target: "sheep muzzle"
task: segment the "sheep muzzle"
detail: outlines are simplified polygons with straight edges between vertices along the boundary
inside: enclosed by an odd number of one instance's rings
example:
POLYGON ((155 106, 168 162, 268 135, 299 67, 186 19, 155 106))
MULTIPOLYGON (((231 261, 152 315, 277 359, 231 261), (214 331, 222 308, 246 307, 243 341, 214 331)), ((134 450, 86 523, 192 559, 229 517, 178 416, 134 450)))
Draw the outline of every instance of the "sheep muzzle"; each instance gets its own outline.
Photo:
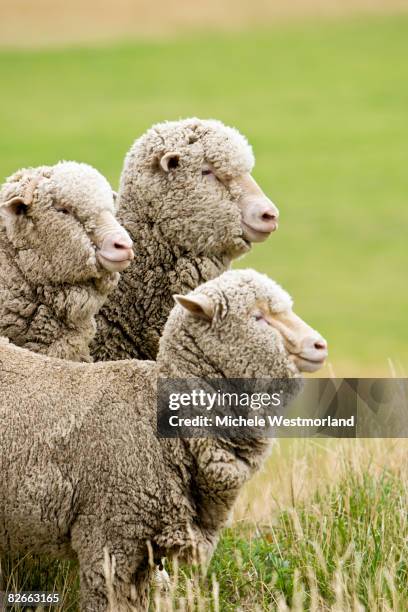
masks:
POLYGON ((328 355, 328 349, 326 340, 315 330, 305 323, 301 318, 291 311, 285 311, 277 313, 269 313, 265 315, 267 322, 279 332, 283 339, 285 347, 298 369, 305 372, 312 372, 316 371, 322 367, 328 355))
POLYGON ((240 188, 241 192, 241 196, 239 200, 239 205, 242 216, 241 220, 244 238, 250 242, 262 242, 268 238, 271 233, 277 230, 278 226, 279 211, 276 206, 264 193, 250 174, 245 174, 240 177, 236 181, 240 188))
POLYGON ((124 270, 130 263, 134 257, 133 247, 133 243, 125 229, 121 226, 111 212, 104 211, 99 217, 95 228, 91 237, 96 247, 96 256, 101 266, 107 270, 113 272, 119 272, 124 270))

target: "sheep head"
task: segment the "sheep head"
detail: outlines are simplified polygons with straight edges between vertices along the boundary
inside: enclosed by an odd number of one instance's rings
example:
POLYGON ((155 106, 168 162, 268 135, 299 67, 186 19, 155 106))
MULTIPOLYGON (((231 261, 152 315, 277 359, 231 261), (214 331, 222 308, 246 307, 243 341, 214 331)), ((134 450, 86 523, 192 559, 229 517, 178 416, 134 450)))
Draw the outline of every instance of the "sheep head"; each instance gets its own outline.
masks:
POLYGON ((129 228, 134 227, 135 237, 140 222, 145 224, 175 250, 198 255, 235 258, 248 250, 253 242, 263 241, 277 228, 278 210, 262 191, 251 175, 254 163, 252 150, 246 139, 236 130, 214 120, 187 119, 155 125, 134 143, 126 158, 119 193, 121 217, 129 228))
POLYGON ((0 193, 0 215, 3 219, 8 239, 16 250, 19 264, 26 276, 36 282, 56 284, 64 283, 73 284, 103 277, 112 273, 117 280, 117 273, 127 267, 133 256, 132 243, 128 235, 115 218, 114 195, 106 179, 92 167, 74 162, 62 162, 54 166, 21 170, 7 180, 0 193))
MULTIPOLYGON (((211 376, 211 370, 228 378, 284 378, 297 376, 302 372, 314 372, 321 368, 327 356, 327 344, 320 334, 309 326, 293 312, 291 298, 279 285, 265 276, 252 270, 235 270, 226 272, 219 277, 202 285, 188 295, 176 295, 175 299, 179 306, 174 309, 166 326, 160 348, 160 358, 166 358, 166 350, 171 347, 174 339, 180 347, 179 366, 183 358, 183 343, 187 342, 188 362, 196 365, 196 371, 190 375, 211 376)), ((172 360, 177 360, 177 356, 172 355, 172 360)))

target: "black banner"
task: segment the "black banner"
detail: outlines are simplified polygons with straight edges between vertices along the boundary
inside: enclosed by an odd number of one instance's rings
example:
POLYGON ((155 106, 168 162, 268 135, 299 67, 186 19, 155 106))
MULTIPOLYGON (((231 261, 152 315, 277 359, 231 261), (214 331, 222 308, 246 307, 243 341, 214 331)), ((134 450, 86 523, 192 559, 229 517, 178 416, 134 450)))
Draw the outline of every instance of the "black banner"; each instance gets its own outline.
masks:
POLYGON ((408 379, 333 379, 203 379, 159 379, 158 384, 157 421, 157 436, 162 437, 280 437, 340 437, 345 438, 368 437, 408 437, 408 379))

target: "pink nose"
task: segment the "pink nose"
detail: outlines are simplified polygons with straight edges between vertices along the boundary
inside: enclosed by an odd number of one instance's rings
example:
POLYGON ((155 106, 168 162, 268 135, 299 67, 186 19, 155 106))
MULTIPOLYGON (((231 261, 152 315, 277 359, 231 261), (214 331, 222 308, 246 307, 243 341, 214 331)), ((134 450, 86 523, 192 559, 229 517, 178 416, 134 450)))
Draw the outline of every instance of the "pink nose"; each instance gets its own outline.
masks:
POLYGON ((322 339, 318 341, 317 340, 314 344, 314 348, 317 350, 320 350, 327 351, 327 342, 322 339))
POLYGON ((259 219, 260 227, 262 227, 262 231, 267 231, 271 232, 277 229, 277 223, 279 216, 279 212, 275 208, 268 207, 260 211, 259 215, 259 219))
POLYGON ((278 216, 275 212, 267 210, 262 215, 262 219, 265 221, 273 220, 277 220, 278 216))
POLYGON ((102 256, 111 261, 122 261, 134 259, 133 244, 130 238, 124 234, 117 234, 113 233, 105 237, 100 251, 102 256))
POLYGON ((304 338, 301 344, 301 350, 300 355, 306 359, 317 360, 323 360, 327 357, 328 353, 328 346, 326 340, 316 332, 313 331, 313 333, 304 338))

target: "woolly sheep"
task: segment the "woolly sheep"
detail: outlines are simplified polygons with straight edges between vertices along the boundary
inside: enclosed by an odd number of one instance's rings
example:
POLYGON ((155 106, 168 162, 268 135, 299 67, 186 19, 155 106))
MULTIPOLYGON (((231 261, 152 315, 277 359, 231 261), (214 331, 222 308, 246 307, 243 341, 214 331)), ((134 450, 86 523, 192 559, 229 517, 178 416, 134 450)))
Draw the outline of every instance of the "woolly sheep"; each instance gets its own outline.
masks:
POLYGON ((135 244, 135 260, 122 276, 118 286, 97 317, 98 331, 91 349, 95 360, 113 360, 129 358, 155 359, 162 330, 173 304, 172 295, 177 293, 185 294, 200 284, 217 276, 230 267, 231 261, 247 252, 253 243, 265 240, 277 227, 278 209, 265 195, 251 176, 254 160, 252 150, 247 141, 238 131, 215 120, 202 120, 194 118, 156 124, 134 143, 126 157, 120 183, 118 217, 128 231, 135 244))
POLYGON ((80 568, 82 610, 88 612, 105 611, 109 599, 111 611, 146 610, 151 572, 146 542, 150 541, 154 558, 175 554, 189 562, 196 546, 210 554, 241 487, 260 466, 270 446, 269 439, 166 439, 156 437, 156 378, 227 377, 274 377, 287 379, 288 388, 296 392, 300 370, 315 371, 321 366, 327 352, 324 340, 292 312, 292 300, 276 283, 253 271, 229 271, 185 296, 178 296, 161 339, 157 362, 131 360, 82 364, 51 359, 5 343, 0 346, 0 425, 2 443, 0 451, 0 550, 21 551, 33 550, 62 557, 78 557, 80 568))
POLYGON ((90 361, 89 343, 95 332, 94 316, 118 282, 119 272, 128 265, 133 254, 131 239, 114 217, 114 201, 112 189, 106 179, 91 166, 74 162, 61 162, 54 166, 45 166, 20 170, 9 178, 0 190, 0 218, 4 222, 0 227, 0 334, 7 337, 19 346, 55 357, 79 361, 90 361))

